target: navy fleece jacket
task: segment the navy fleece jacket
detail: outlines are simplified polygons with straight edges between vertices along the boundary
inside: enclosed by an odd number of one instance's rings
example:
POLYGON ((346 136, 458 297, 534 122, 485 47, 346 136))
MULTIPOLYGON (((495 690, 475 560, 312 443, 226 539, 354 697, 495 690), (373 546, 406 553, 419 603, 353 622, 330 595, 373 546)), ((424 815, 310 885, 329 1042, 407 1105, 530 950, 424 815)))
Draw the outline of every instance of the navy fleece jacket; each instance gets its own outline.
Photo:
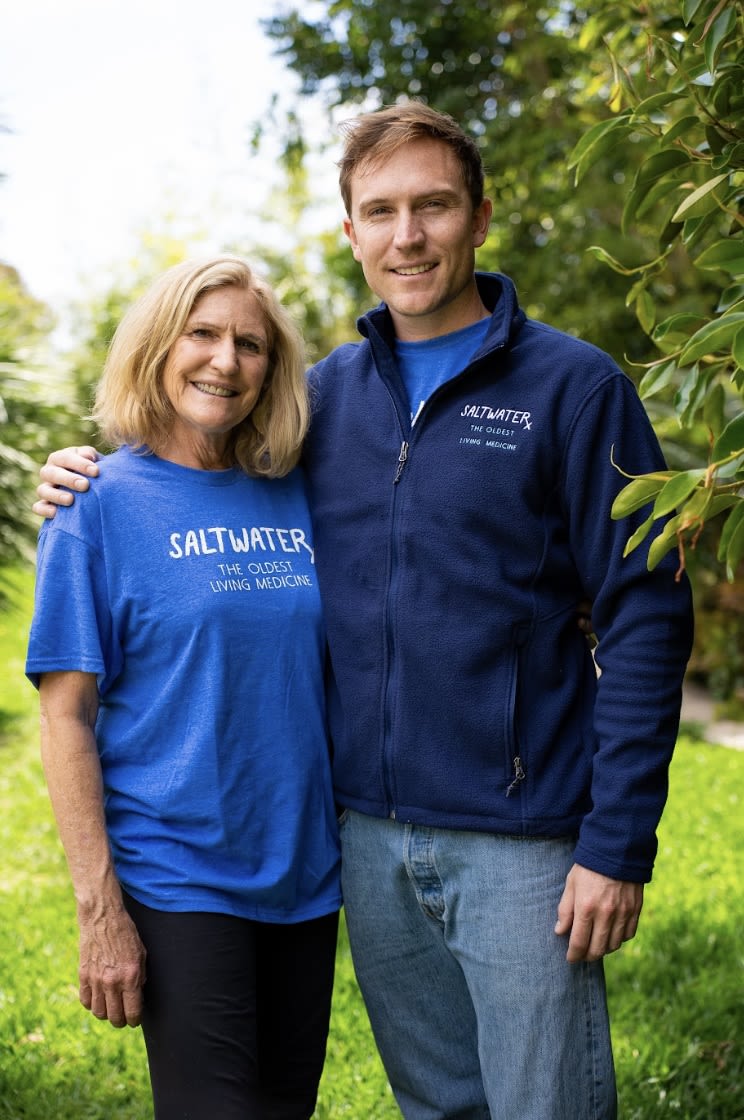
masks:
POLYGON ((682 681, 693 635, 688 581, 675 579, 676 554, 648 573, 643 547, 624 559, 623 547, 636 521, 611 521, 611 502, 627 481, 610 460, 632 475, 662 468, 664 459, 633 384, 608 355, 588 344, 525 317, 507 276, 478 274, 481 297, 492 313, 488 337, 469 365, 430 396, 414 427, 393 355, 392 320, 383 304, 358 322, 363 342, 341 346, 313 369, 314 417, 306 450, 318 572, 330 646, 329 707, 337 801, 363 813, 436 826, 530 836, 575 835, 577 863, 614 878, 641 882, 650 879, 656 848, 655 832, 667 794, 667 772, 678 728, 682 681), (600 677, 576 621, 576 605, 584 595, 592 598, 600 677))

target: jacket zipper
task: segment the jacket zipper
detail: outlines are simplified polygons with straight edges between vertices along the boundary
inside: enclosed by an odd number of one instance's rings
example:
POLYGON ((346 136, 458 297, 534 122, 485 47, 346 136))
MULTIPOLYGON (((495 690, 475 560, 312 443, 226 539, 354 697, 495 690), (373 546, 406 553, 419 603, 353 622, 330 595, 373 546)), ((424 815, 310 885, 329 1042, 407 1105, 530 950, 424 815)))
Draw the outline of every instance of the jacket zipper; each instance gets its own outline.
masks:
POLYGON ((397 467, 394 479, 393 480, 393 484, 397 484, 399 482, 408 457, 408 442, 404 440, 401 445, 399 456, 397 462, 397 467))
MULTIPOLYGON (((395 593, 399 577, 397 559, 397 518, 395 507, 397 503, 396 493, 393 489, 391 520, 390 563, 385 608, 386 657, 387 657, 385 689, 383 699, 383 731, 382 760, 385 794, 388 804, 388 818, 395 820, 397 816, 394 788, 394 773, 391 755, 393 708, 394 697, 395 627, 393 622, 395 593)), ((409 444, 407 439, 403 438, 399 450, 393 482, 393 487, 399 482, 408 458, 409 444)), ((386 385, 399 421, 401 436, 405 431, 395 399, 390 387, 386 385)))
MULTIPOLYGON (((393 599, 398 577, 396 570, 396 514, 393 508, 390 572, 386 602, 385 622, 387 650, 387 680, 385 690, 383 720, 383 760, 385 789, 389 805, 389 818, 395 820, 397 815, 392 787, 392 766, 389 754, 392 731, 392 698, 394 646, 394 626, 391 620, 393 599)), ((399 483, 409 457, 409 440, 403 439, 399 451, 393 483, 394 487, 399 483)), ((432 401, 451 387, 452 382, 471 370, 472 364, 454 378, 438 388, 426 402, 416 421, 418 432, 424 412, 428 411, 432 401)), ((520 760, 518 756, 515 760, 516 775, 512 787, 525 777, 520 760)), ((385 378, 382 378, 403 430, 395 396, 385 378)), ((487 356, 490 360, 496 352, 506 349, 504 341, 487 356)))
POLYGON ((507 789, 506 794, 507 798, 516 789, 520 782, 524 780, 526 776, 520 755, 516 755, 513 760, 514 778, 507 789))

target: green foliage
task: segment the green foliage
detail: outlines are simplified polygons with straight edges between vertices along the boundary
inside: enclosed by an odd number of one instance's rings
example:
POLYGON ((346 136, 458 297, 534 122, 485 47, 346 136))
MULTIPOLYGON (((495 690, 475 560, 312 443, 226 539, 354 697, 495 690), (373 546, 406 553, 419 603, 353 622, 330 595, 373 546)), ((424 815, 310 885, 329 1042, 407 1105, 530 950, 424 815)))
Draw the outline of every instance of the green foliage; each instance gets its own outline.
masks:
MULTIPOLYGON (((479 253, 479 266, 513 274, 528 312, 600 345, 621 360, 625 352, 640 362, 650 354, 650 345, 624 302, 625 288, 620 278, 587 255, 586 249, 605 231, 615 228, 622 209, 629 160, 608 145, 603 160, 574 188, 566 163, 587 122, 594 123, 603 106, 590 104, 603 80, 592 50, 581 39, 588 15, 582 7, 538 0, 500 4, 486 0, 417 0, 402 7, 393 0, 359 3, 355 0, 327 0, 308 9, 303 6, 264 22, 268 35, 300 79, 303 95, 322 97, 332 115, 335 109, 373 108, 403 97, 419 97, 460 120, 482 147, 489 193, 497 201, 489 241, 479 253)), ((636 251, 640 260, 651 243, 642 239, 636 251)), ((628 243, 617 233, 617 248, 628 243)))
POLYGON ((743 965, 739 935, 744 914, 743 870, 744 826, 741 798, 744 754, 701 744, 693 734, 682 734, 672 766, 670 797, 659 832, 659 851, 653 881, 647 889, 638 937, 607 961, 608 989, 623 1120, 660 1120, 672 1116, 693 1120, 741 1120, 744 1095, 743 1007, 740 997, 743 965))
MULTIPOLYGON (((31 493, 36 481, 38 463, 45 458, 49 448, 50 433, 66 432, 72 417, 65 403, 66 395, 64 380, 51 364, 43 345, 54 324, 48 309, 29 294, 16 271, 0 263, 0 472, 2 479, 0 490, 0 565, 28 556, 39 525, 30 515, 31 493)), ((0 600, 5 591, 0 578, 0 600)))
MULTIPOLYGON (((606 961, 622 1118, 626 1120, 741 1120, 744 1080, 741 930, 744 925, 744 815, 740 798, 744 782, 744 753, 703 744, 689 727, 682 736, 672 765, 670 798, 660 829, 659 855, 636 939, 606 961)), ((147 1120, 151 1115, 144 1048, 140 1031, 115 1031, 80 1009, 76 989, 77 945, 72 894, 38 759, 34 691, 22 677, 31 603, 31 572, 2 573, 13 592, 14 611, 0 616, 0 658, 8 670, 0 679, 0 708, 16 717, 0 744, 0 846, 3 852, 0 902, 0 1120, 49 1120, 49 1116, 84 1120, 147 1120)), ((392 1120, 399 1116, 376 1052, 352 969, 347 939, 342 925, 328 1056, 316 1113, 317 1120, 392 1120)))
MULTIPOLYGON (((70 374, 79 420, 78 432, 74 442, 94 442, 95 432, 91 423, 85 419, 92 406, 95 387, 101 375, 110 342, 123 315, 135 300, 140 297, 155 278, 167 268, 185 259, 186 249, 182 242, 166 235, 156 236, 145 234, 137 257, 121 265, 112 285, 102 293, 74 306, 72 329, 77 342, 65 358, 70 374)), ((55 447, 61 446, 59 435, 55 447)))
MULTIPOLYGON (((744 556, 744 209, 744 14, 740 3, 686 0, 677 5, 676 18, 660 16, 653 5, 644 6, 642 34, 628 40, 633 23, 627 5, 619 4, 588 22, 585 33, 609 43, 616 75, 610 101, 617 114, 592 126, 577 144, 569 161, 578 184, 609 145, 641 157, 619 221, 623 235, 642 227, 655 231, 656 249, 643 263, 628 266, 599 246, 594 250, 615 272, 633 280, 626 299, 659 354, 648 363, 640 387, 641 397, 669 399, 689 444, 699 448, 700 469, 680 471, 646 484, 646 497, 656 501, 648 521, 630 538, 626 552, 641 545, 668 515, 672 515, 648 547, 648 567, 653 568, 667 551, 678 548, 683 567, 688 546, 696 547, 704 527, 719 518, 723 526, 717 537, 717 560, 732 583, 744 556), (699 279, 693 290, 679 279, 692 269, 699 279)), ((612 516, 620 519, 637 508, 638 479, 627 486, 616 501, 612 516)))
POLYGON ((236 251, 254 263, 272 285, 285 306, 302 330, 309 363, 317 361, 340 343, 356 337, 354 323, 360 311, 369 305, 371 296, 341 232, 304 232, 303 220, 314 205, 299 122, 290 116, 289 131, 283 160, 284 184, 273 191, 270 203, 264 208, 261 243, 252 245, 238 244, 236 251))

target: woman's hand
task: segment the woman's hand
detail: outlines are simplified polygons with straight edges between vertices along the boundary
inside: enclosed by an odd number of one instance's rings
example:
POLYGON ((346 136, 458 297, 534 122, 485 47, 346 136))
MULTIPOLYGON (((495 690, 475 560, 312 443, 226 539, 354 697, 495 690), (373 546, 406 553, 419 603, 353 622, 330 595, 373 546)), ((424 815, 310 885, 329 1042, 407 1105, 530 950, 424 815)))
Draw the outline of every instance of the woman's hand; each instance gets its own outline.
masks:
POLYGON ((80 1002, 98 1019, 107 1020, 116 1028, 138 1026, 141 1020, 146 953, 133 922, 122 904, 112 903, 104 906, 98 904, 94 907, 78 905, 78 922, 80 931, 79 986, 80 1002))
POLYGON ((108 1020, 115 1027, 139 1025, 142 1008, 142 989, 145 982, 145 949, 125 908, 106 829, 101 766, 94 732, 99 700, 95 674, 76 671, 43 672, 40 679, 41 755, 50 796, 76 897, 80 942, 79 982, 81 1003, 98 1018, 108 1020))

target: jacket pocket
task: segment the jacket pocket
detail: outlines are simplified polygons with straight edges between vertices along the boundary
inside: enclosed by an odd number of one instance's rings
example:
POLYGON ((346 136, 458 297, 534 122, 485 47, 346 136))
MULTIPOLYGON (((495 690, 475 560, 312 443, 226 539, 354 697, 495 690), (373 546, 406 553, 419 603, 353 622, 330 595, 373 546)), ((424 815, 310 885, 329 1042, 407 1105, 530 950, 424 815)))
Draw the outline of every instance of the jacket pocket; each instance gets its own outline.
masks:
POLYGON ((507 749, 506 766, 507 782, 506 797, 516 794, 527 776, 524 744, 520 740, 517 713, 521 671, 521 653, 529 637, 530 627, 528 623, 517 623, 514 627, 514 641, 511 662, 505 723, 505 741, 507 749))

